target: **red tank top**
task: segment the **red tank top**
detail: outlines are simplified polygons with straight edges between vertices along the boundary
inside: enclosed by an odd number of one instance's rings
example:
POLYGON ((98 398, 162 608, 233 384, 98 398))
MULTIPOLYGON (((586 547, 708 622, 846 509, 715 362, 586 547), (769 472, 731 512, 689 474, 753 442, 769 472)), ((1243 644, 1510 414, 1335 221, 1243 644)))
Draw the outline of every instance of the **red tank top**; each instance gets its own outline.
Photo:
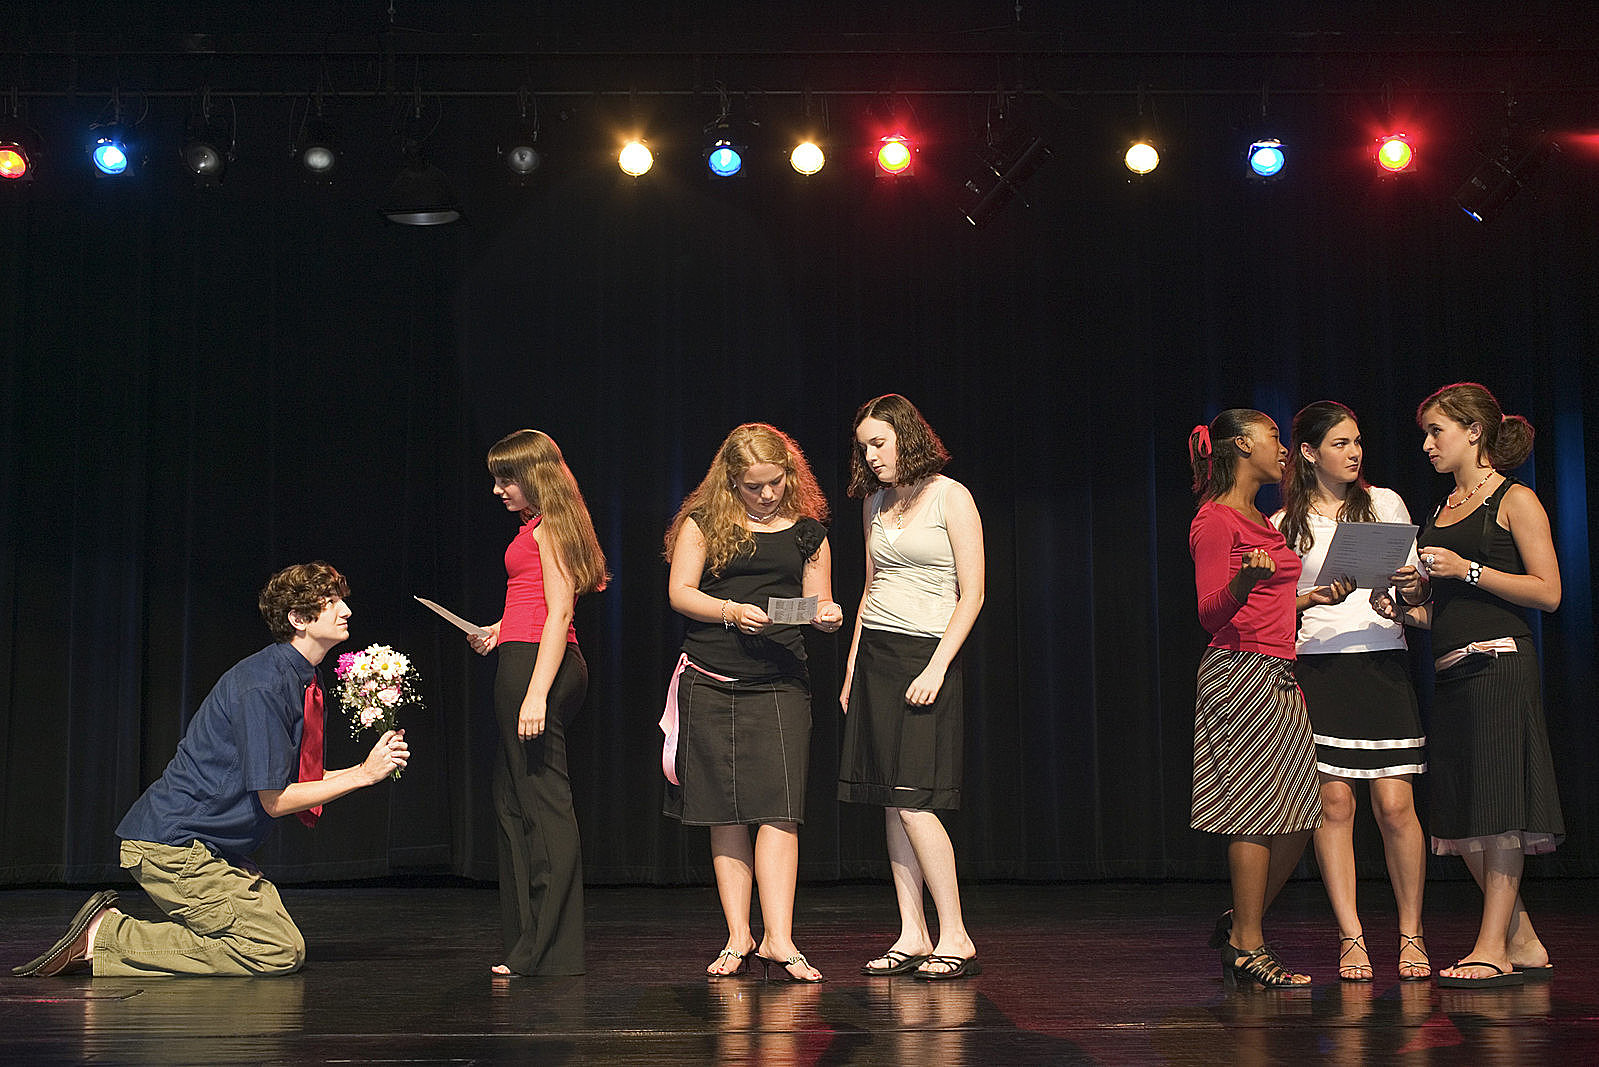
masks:
MULTIPOLYGON (((541 557, 534 533, 543 516, 536 516, 522 526, 506 550, 505 565, 508 578, 505 605, 498 641, 540 642, 548 613, 544 592, 541 557)), ((575 626, 568 626, 567 643, 576 643, 575 626)))

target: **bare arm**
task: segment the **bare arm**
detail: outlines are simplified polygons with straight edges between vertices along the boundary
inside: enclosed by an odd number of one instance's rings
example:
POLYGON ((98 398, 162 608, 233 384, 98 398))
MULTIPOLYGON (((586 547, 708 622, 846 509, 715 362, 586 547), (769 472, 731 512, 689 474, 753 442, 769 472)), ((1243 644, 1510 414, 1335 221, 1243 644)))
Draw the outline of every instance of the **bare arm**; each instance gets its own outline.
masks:
POLYGON ((842 607, 832 600, 830 544, 825 537, 816 554, 805 562, 802 577, 802 597, 818 596, 818 604, 816 612, 811 621, 811 625, 824 632, 833 633, 841 627, 843 619, 842 607))
POLYGON ((839 700, 842 709, 847 715, 849 697, 859 644, 862 625, 861 621, 874 573, 874 566, 870 551, 871 496, 863 502, 863 516, 864 542, 867 546, 865 554, 865 581, 854 627, 852 640, 846 663, 846 667, 839 700))
POLYGON ((550 540, 546 540, 545 529, 542 525, 533 532, 540 551, 542 584, 547 616, 541 631, 534 668, 519 712, 518 738, 525 741, 541 735, 545 728, 548 694, 562 662, 575 607, 575 587, 550 540))
POLYGON ((985 598, 986 565, 980 517, 970 493, 958 482, 947 491, 945 499, 945 520, 954 556, 957 582, 957 604, 926 668, 911 683, 906 692, 907 702, 916 705, 929 705, 936 699, 948 667, 960 650, 974 625, 985 598))
POLYGON ((730 623, 746 633, 755 633, 771 622, 763 609, 754 605, 739 603, 710 596, 699 588, 707 557, 705 541, 695 521, 690 517, 681 526, 673 551, 668 580, 668 596, 671 607, 679 613, 696 621, 730 623))

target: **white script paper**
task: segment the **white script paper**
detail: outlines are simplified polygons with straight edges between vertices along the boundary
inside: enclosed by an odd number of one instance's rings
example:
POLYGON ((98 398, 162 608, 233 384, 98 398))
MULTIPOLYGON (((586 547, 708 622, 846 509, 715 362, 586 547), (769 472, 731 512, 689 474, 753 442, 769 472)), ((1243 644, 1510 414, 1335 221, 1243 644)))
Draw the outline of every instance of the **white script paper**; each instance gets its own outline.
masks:
POLYGON ((1374 589, 1387 587, 1392 574, 1407 562, 1419 528, 1413 524, 1372 522, 1339 522, 1329 546, 1324 562, 1311 585, 1327 585, 1337 578, 1346 576, 1354 580, 1357 588, 1374 589))
POLYGON ((415 595, 413 598, 468 635, 479 637, 487 637, 490 632, 486 629, 467 621, 456 615, 435 602, 415 595))
POLYGON ((769 598, 767 614, 773 624, 807 624, 815 617, 819 602, 818 595, 800 598, 769 598))

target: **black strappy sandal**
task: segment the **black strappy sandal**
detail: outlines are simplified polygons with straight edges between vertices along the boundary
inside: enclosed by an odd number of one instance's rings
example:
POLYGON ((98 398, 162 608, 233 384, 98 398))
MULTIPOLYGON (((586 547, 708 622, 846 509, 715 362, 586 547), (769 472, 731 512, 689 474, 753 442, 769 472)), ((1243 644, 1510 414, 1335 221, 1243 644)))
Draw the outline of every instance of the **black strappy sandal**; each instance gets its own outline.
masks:
POLYGON ((1267 988, 1293 988, 1309 984, 1305 982, 1294 981, 1298 976, 1287 969, 1269 946, 1263 945, 1253 950, 1240 950, 1227 943, 1221 950, 1221 955, 1224 985, 1229 989, 1234 988, 1240 979, 1267 988))
POLYGON ((1364 941, 1364 934, 1353 937, 1340 937, 1339 942, 1341 947, 1338 966, 1339 981, 1362 983, 1374 982, 1374 971, 1370 961, 1369 951, 1364 941), (1357 947, 1369 957, 1365 964, 1355 963, 1344 964, 1345 957, 1357 947), (1346 943, 1348 948, 1342 948, 1346 943))

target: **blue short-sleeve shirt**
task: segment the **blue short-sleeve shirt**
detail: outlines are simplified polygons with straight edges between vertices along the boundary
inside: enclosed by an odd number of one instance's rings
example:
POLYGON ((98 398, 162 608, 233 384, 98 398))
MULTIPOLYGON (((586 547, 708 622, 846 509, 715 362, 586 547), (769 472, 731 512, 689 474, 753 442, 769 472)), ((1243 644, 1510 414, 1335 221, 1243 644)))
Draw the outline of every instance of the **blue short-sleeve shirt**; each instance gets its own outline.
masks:
POLYGON ((256 791, 282 789, 297 780, 305 688, 316 679, 316 670, 291 644, 281 643, 267 647, 239 662, 219 679, 190 722, 174 756, 159 779, 149 786, 115 830, 120 839, 148 841, 182 847, 199 840, 224 857, 247 858, 266 840, 274 821, 261 806, 256 791))

